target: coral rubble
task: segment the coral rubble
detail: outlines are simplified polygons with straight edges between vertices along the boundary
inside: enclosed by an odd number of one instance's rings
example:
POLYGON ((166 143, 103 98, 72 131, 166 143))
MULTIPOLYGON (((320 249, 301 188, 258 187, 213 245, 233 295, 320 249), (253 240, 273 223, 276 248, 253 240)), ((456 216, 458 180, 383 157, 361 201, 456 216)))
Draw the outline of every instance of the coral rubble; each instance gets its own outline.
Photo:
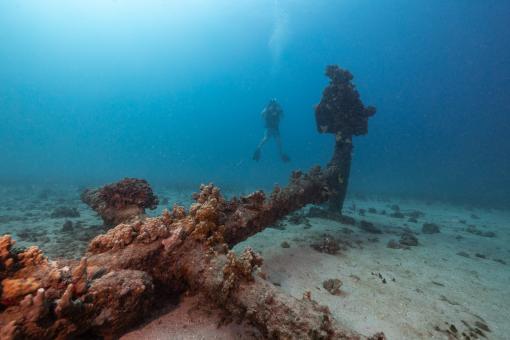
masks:
POLYGON ((418 244, 418 240, 411 232, 407 231, 405 231, 401 236, 399 243, 404 246, 417 246, 418 244))
POLYGON ((424 223, 422 227, 422 233, 427 234, 432 234, 439 233, 440 231, 440 229, 438 225, 434 223, 424 223))
POLYGON ((341 295, 342 292, 341 292, 340 288, 343 284, 341 280, 337 279, 328 279, 323 282, 323 288, 327 290, 330 294, 335 295, 341 295))
POLYGON ((77 208, 73 208, 62 206, 56 208, 51 212, 50 217, 53 218, 71 218, 80 217, 80 214, 77 208))
POLYGON ((470 225, 464 230, 467 232, 478 236, 487 237, 495 237, 496 235, 494 232, 490 231, 484 231, 480 230, 474 225, 470 225))
POLYGON ((361 229, 369 233, 377 234, 381 234, 383 232, 378 228, 371 222, 365 221, 366 220, 361 220, 359 225, 361 229))
POLYGON ((316 250, 322 253, 326 253, 332 255, 333 255, 337 254, 340 250, 340 246, 338 241, 333 237, 330 235, 326 234, 324 235, 323 235, 319 242, 318 242, 311 244, 311 247, 316 250))

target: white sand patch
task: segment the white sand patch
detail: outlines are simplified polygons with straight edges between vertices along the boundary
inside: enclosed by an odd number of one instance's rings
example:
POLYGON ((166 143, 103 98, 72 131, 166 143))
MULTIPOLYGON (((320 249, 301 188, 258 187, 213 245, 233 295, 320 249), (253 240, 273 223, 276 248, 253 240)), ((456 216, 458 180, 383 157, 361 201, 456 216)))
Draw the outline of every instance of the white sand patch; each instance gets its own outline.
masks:
POLYGON ((240 325, 234 322, 225 325, 221 325, 220 312, 218 309, 204 306, 202 301, 196 297, 187 297, 182 300, 176 308, 153 320, 135 330, 128 333, 121 337, 122 340, 138 340, 142 339, 161 340, 220 340, 256 339, 258 335, 257 331, 246 325, 240 325))
POLYGON ((312 291, 312 297, 322 304, 327 305, 338 320, 359 332, 368 335, 382 330, 390 339, 446 339, 448 335, 435 329, 445 330, 454 324, 460 339, 462 331, 469 335, 469 327, 476 328, 475 323, 480 322, 489 326, 491 332, 484 332, 489 339, 507 339, 510 329, 508 321, 510 298, 508 283, 510 279, 510 232, 508 212, 478 211, 479 219, 470 217, 473 212, 457 207, 435 205, 430 206, 414 202, 401 205, 402 211, 417 209, 426 214, 415 223, 407 222, 407 218, 401 219, 369 213, 359 217, 359 209, 373 207, 379 212, 384 209, 390 213, 387 203, 372 201, 356 202, 357 210, 350 216, 372 222, 384 232, 380 235, 367 233, 355 227, 347 226, 356 232, 349 235, 342 232, 343 224, 329 220, 311 219, 312 228, 305 230, 302 225, 287 226, 287 230, 282 231, 270 229, 239 245, 239 250, 247 244, 262 252, 265 260, 264 268, 272 281, 281 284, 281 288, 299 299, 306 290, 312 291), (364 240, 360 247, 354 247, 338 255, 321 254, 308 247, 312 239, 326 232, 339 239, 364 240), (400 239, 392 233, 406 227, 418 233, 419 245, 408 250, 386 248, 389 239, 400 239), (343 283, 341 296, 333 296, 322 287, 322 281, 338 277, 343 283), (492 238, 477 236, 465 231, 468 224, 476 224, 478 229, 495 231, 496 237, 492 238), (428 235, 420 233, 423 222, 432 222, 440 225, 441 233, 428 235), (284 249, 279 244, 285 240, 292 246, 284 249), (468 253, 469 259, 456 254, 461 251, 468 253), (367 241, 376 236, 380 242, 367 241), (485 259, 477 257, 477 253, 485 256, 485 259), (507 265, 494 260, 503 260, 507 265), (295 239, 307 241, 291 241, 295 239))

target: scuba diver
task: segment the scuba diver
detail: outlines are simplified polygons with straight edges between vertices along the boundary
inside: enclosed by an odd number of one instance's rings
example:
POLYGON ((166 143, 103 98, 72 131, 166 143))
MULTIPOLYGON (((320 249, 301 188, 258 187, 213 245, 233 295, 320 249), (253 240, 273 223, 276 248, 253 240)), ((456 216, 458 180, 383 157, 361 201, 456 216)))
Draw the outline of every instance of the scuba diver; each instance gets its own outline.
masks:
POLYGON ((265 124, 265 132, 264 136, 258 146, 253 155, 253 159, 256 161, 260 160, 261 153, 261 149, 265 144, 270 137, 275 139, 280 157, 283 162, 289 162, 290 158, 283 152, 283 149, 280 135, 279 126, 280 121, 283 116, 283 111, 279 103, 273 97, 269 102, 262 112, 261 115, 264 120, 265 124))

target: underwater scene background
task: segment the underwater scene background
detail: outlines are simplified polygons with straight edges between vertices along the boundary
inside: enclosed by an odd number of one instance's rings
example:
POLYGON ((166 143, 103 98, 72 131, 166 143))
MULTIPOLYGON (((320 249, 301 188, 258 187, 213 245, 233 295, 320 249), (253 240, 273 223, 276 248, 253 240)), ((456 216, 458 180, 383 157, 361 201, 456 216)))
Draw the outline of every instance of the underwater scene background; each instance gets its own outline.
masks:
POLYGON ((0 5, 0 110, 2 121, 0 125, 0 180, 4 183, 101 183, 127 176, 147 178, 151 182, 196 186, 201 181, 239 187, 270 187, 276 182, 285 183, 290 170, 324 163, 330 156, 331 136, 317 135, 312 114, 327 80, 322 73, 326 65, 334 63, 351 70, 364 102, 377 106, 378 112, 369 125, 369 135, 356 139, 350 191, 392 193, 503 206, 509 203, 510 171, 509 109, 510 49, 508 35, 509 4, 502 1, 378 1, 148 1, 3 1, 0 5), (278 99, 286 113, 281 126, 284 145, 293 162, 282 165, 275 156, 274 145, 267 145, 267 155, 258 164, 251 160, 252 151, 264 133, 260 112, 272 96, 278 99))
POLYGON ((510 1, 301 0, 146 0, 0 1, 0 236, 0 339, 49 338, 196 339, 302 338, 308 326, 326 339, 346 338, 393 339, 509 339, 510 269, 510 1), (319 101, 329 111, 323 92, 330 82, 324 71, 331 64, 350 71, 363 104, 376 106, 377 112, 368 121, 368 134, 353 139, 354 150, 347 195, 342 211, 327 210, 324 199, 344 178, 336 176, 334 185, 324 173, 340 135, 319 133, 315 113, 319 101), (278 132, 267 128, 261 113, 274 98, 284 110, 279 129, 284 153, 279 153, 275 138, 270 138, 257 159, 257 147, 264 135, 277 138, 278 132), (291 312, 271 309, 280 304, 259 303, 267 292, 291 312), (257 301, 253 312, 234 316, 232 310, 247 310, 249 301, 257 301), (298 173, 319 164, 324 172, 298 173), (281 188, 264 198, 256 189, 270 193, 277 183, 281 188), (229 273, 237 280, 229 286, 223 281, 229 273), (103 204, 113 197, 115 209, 103 204))

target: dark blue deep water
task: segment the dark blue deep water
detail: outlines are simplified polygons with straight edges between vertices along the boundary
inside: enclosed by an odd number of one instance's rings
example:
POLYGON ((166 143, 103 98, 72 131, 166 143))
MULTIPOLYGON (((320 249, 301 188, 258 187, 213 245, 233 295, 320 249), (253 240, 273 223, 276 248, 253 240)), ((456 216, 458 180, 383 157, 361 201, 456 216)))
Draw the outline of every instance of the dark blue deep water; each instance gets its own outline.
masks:
POLYGON ((414 197, 495 206, 510 205, 510 2, 501 0, 364 1, 356 0, 282 1, 268 0, 114 1, 92 0, 61 1, 51 0, 26 1, 0 0, 0 183, 52 183, 101 184, 128 176, 145 178, 156 184, 196 187, 199 183, 212 181, 222 186, 245 190, 285 183, 291 170, 326 163, 332 151, 333 136, 316 133, 313 111, 327 82, 323 68, 332 63, 351 70, 364 102, 378 107, 377 115, 370 120, 368 136, 356 138, 350 192, 401 194, 414 197), (280 161, 273 141, 265 147, 259 164, 250 158, 264 131, 260 112, 271 97, 277 97, 285 112, 281 127, 284 147, 293 161, 287 165, 280 161))

